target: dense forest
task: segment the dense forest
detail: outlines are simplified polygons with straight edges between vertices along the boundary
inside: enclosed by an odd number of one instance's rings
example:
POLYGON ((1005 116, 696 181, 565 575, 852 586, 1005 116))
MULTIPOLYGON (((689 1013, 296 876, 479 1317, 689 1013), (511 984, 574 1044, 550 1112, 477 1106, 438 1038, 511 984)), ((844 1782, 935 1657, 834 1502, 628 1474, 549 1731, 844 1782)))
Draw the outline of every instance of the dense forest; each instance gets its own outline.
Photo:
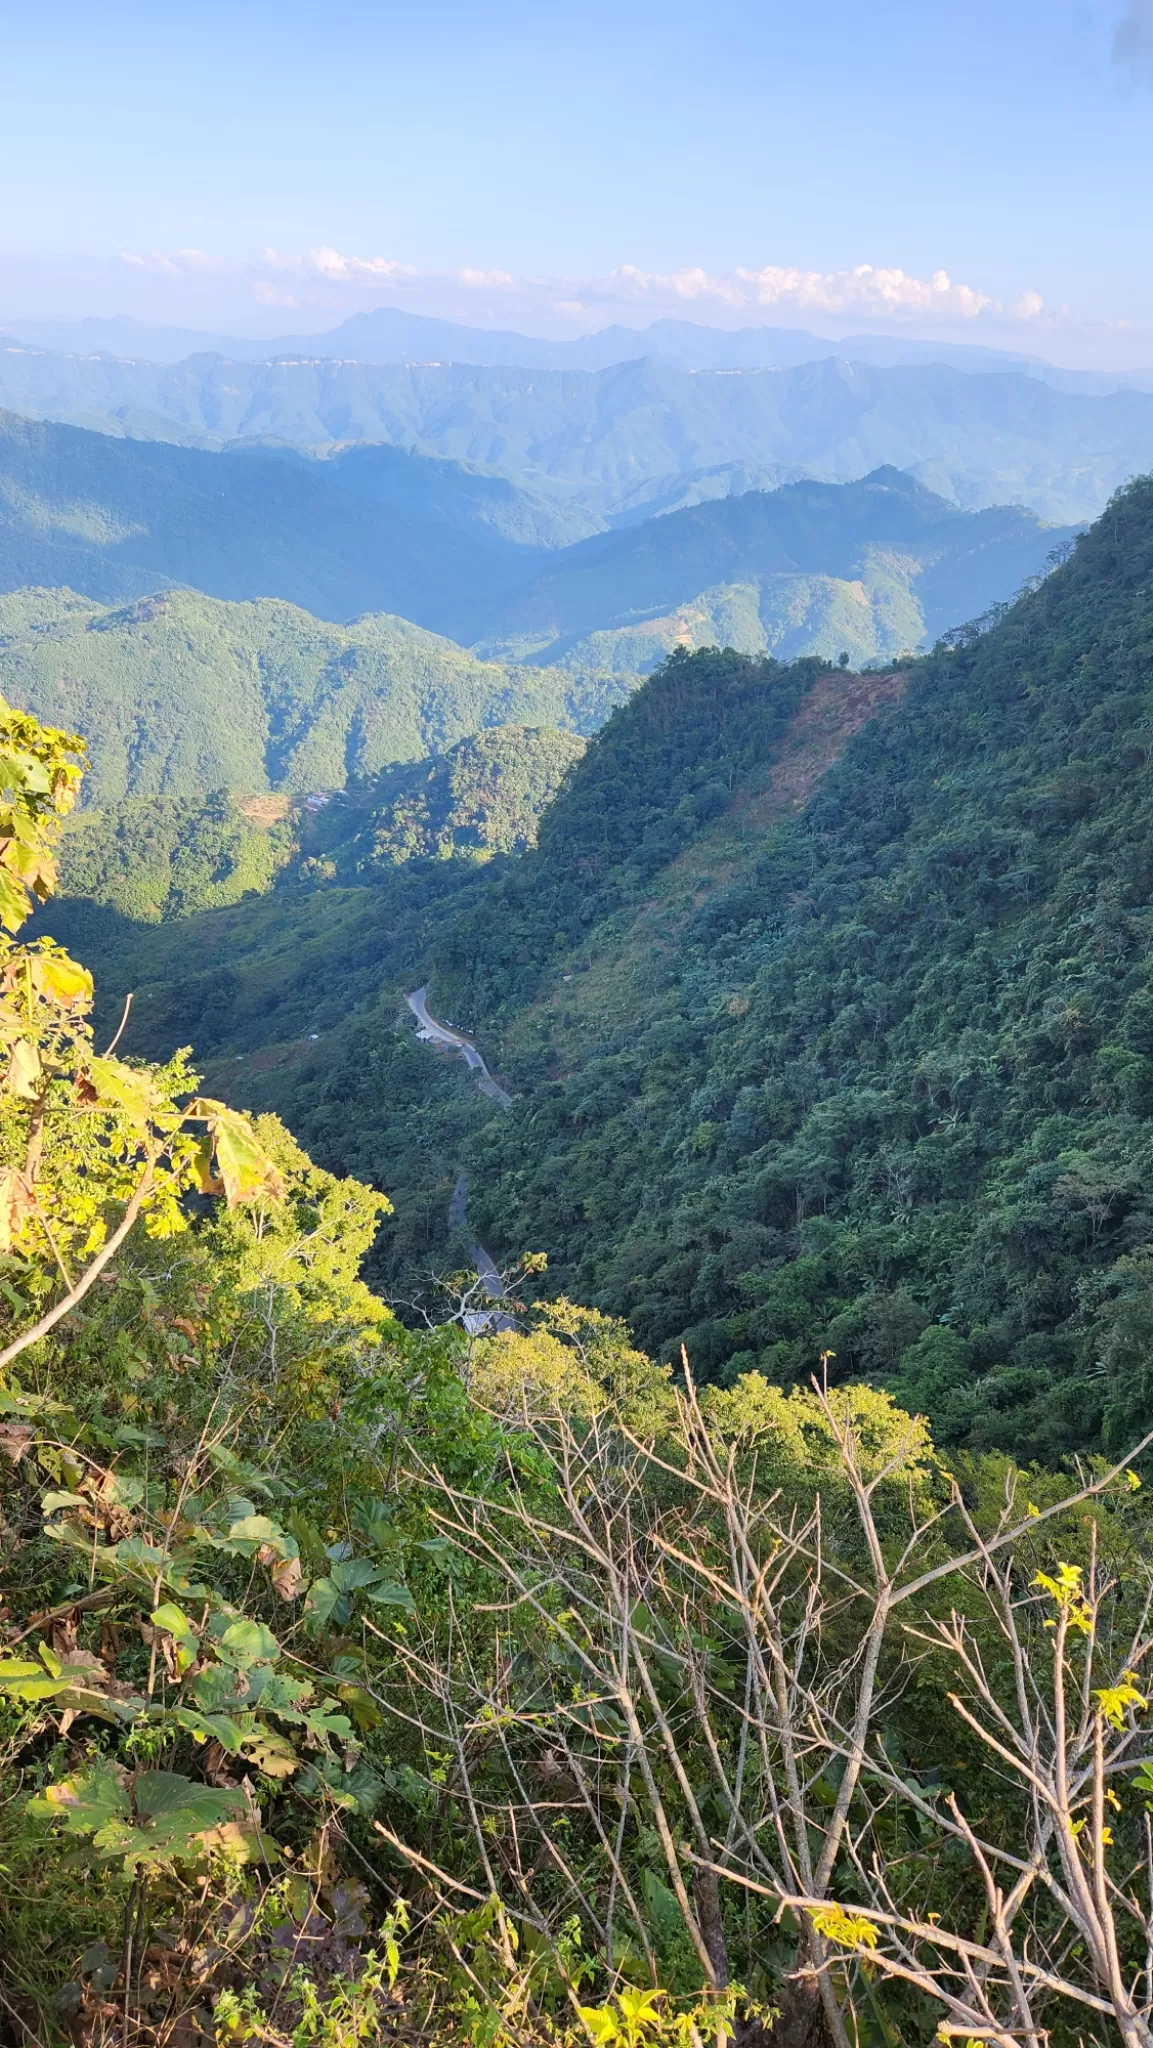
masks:
MULTIPOLYGON (((1143 482, 1122 494, 1064 567, 995 626, 912 667, 903 698, 862 727, 801 810, 732 848, 733 807, 678 863, 675 833, 685 801, 670 748, 667 808, 642 784, 629 847, 606 839, 597 783, 644 709, 624 710, 545 823, 539 851, 506 887, 497 943, 477 948, 475 926, 441 956, 455 1016, 471 1001, 509 1074, 534 1078, 509 1119, 489 1126, 475 1156, 483 1222, 510 1245, 530 1234, 557 1260, 562 1280, 629 1319, 646 1345, 688 1344, 698 1374, 726 1377, 755 1363, 783 1380, 806 1374, 814 1340, 837 1354, 837 1373, 866 1374, 930 1413, 947 1442, 998 1443, 1035 1456, 1121 1439, 1148 1402, 1141 1364, 1151 1306, 1149 965, 1150 846, 1146 789, 1153 488, 1143 482), (581 959, 593 969, 570 1000, 553 973, 521 968, 548 927, 567 929, 565 972, 581 959), (643 868, 655 838, 662 876, 647 896, 643 868)), ((716 661, 681 669, 675 747, 715 734, 716 661)))
POLYGON ((106 807, 79 812, 67 820, 59 854, 59 916, 71 918, 73 931, 92 923, 92 909, 110 909, 132 924, 181 918, 264 894, 275 885, 312 884, 335 878, 350 881, 408 861, 464 859, 482 862, 535 845, 539 820, 586 744, 574 734, 546 727, 502 726, 482 730, 427 760, 387 768, 378 775, 301 800, 275 794, 239 797, 226 790, 195 796, 130 797, 106 807))
MULTIPOLYGON (((169 651, 194 697, 266 632, 328 647, 371 614, 403 658, 470 666, 464 645, 506 663, 560 664, 573 673, 569 685, 545 678, 542 690, 586 690, 586 730, 624 693, 604 678, 637 679, 676 645, 734 644, 746 652, 849 654, 856 663, 895 656, 1014 593, 1070 532, 1013 503, 972 510, 890 465, 848 482, 789 481, 769 491, 740 475, 700 504, 673 490, 656 511, 606 533, 542 506, 534 485, 388 446, 337 447, 313 458, 276 445, 211 454, 0 415, 0 593, 10 593, 0 635, 17 637, 53 625, 49 587, 84 593, 92 610, 114 606, 113 643, 133 603, 187 585, 189 652, 169 651), (318 615, 275 630, 273 599, 318 615), (255 617, 232 621, 212 600, 254 605, 255 617)), ((85 628, 82 604, 64 599, 58 620, 88 702, 60 701, 58 715, 100 717, 103 696, 136 698, 145 733, 155 716, 130 635, 121 651, 124 671, 75 639, 85 628)), ((29 689, 72 673, 49 636, 37 652, 25 650, 29 689)))
MULTIPOLYGON (((91 973, 50 939, 26 936, 30 909, 53 895, 58 833, 79 792, 83 741, 0 706, 0 1560, 0 2023, 5 2041, 91 2048, 345 2048, 402 2041, 472 2048, 884 2048, 928 2038, 1150 2045, 1145 1857, 1153 1772, 1146 1733, 1150 1520, 1141 1478, 1153 1434, 1135 1431, 1120 1460, 1064 1476, 989 1453, 938 1455, 925 1424, 867 1385, 830 1385, 826 1369, 788 1393, 756 1370, 704 1389, 647 1359, 613 1316, 555 1297, 500 1328, 468 1312, 468 1275, 443 1288, 441 1311, 407 1327, 357 1275, 387 1199, 315 1165, 274 1116, 251 1121, 200 1087, 183 1054, 152 1066, 93 1036, 91 973)), ((822 677, 728 657, 672 663, 640 716, 667 720, 684 858, 710 830, 683 727, 721 726, 710 764, 766 746, 782 764, 822 677)), ((655 783, 616 821, 608 748, 564 785, 602 845, 597 886, 620 889, 655 783)), ((452 858, 383 864, 380 890, 459 869, 484 880, 488 866, 452 858)), ((548 857, 542 848, 496 870, 510 906, 548 857)), ((169 944, 197 922, 172 918, 151 928, 169 944)))
POLYGON ((82 728, 90 739, 94 764, 86 799, 91 808, 151 796, 201 797, 221 787, 241 793, 334 791, 396 762, 420 760, 487 726, 525 722, 592 732, 634 685, 584 671, 481 661, 455 643, 388 614, 365 615, 349 625, 333 625, 276 599, 229 605, 185 588, 163 591, 118 608, 100 606, 69 591, 26 589, 0 596, 0 667, 11 697, 42 715, 82 728))
POLYGON ((941 1440, 1050 1458, 1122 1442, 1147 1400, 1141 1360, 1153 1311, 1148 1007, 1147 595, 1153 552, 1153 487, 1125 491, 1068 562, 997 621, 875 679, 713 652, 676 656, 608 721, 543 817, 537 849, 487 872, 420 860, 367 888, 282 892, 189 929, 202 969, 128 929, 107 937, 109 1001, 136 985, 141 1047, 161 1053, 189 1037, 245 1102, 277 1110, 329 1166, 389 1188, 405 1221, 385 1224, 371 1269, 386 1291, 413 1292, 413 1260, 452 1255, 444 1214, 456 1165, 470 1170, 472 1225, 500 1257, 547 1252, 545 1283, 626 1319, 645 1348, 671 1359, 685 1342, 699 1379, 724 1384, 754 1365, 780 1383, 805 1382, 817 1350, 834 1352, 833 1377, 865 1378, 929 1414, 941 1440), (395 1028, 403 988, 430 976, 433 1004, 476 1032, 516 1101, 497 1114, 395 1028))

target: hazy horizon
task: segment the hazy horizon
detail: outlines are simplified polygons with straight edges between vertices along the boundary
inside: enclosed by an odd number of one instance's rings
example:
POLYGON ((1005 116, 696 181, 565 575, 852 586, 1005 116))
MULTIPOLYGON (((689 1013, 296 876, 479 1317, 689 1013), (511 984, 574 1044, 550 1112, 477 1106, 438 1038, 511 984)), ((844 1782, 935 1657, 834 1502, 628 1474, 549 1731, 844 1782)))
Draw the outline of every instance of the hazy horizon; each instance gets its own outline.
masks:
POLYGON ((857 330, 1000 348, 1070 366, 1115 370, 1153 365, 1153 283, 1139 253, 1150 242, 1149 95, 1153 80, 1153 0, 945 0, 931 12, 902 0, 863 13, 844 0, 815 0, 807 10, 720 0, 704 15, 687 0, 587 0, 578 14, 552 18, 518 0, 499 0, 481 14, 454 0, 418 15, 387 0, 340 0, 323 14, 299 4, 159 11, 121 0, 96 13, 73 0, 47 0, 40 10, 6 10, 7 116, 0 145, 8 249, 0 251, 0 323, 115 318, 255 337, 326 331, 359 309, 380 306, 553 339, 676 316, 721 329, 758 325, 806 328, 834 341, 857 330))

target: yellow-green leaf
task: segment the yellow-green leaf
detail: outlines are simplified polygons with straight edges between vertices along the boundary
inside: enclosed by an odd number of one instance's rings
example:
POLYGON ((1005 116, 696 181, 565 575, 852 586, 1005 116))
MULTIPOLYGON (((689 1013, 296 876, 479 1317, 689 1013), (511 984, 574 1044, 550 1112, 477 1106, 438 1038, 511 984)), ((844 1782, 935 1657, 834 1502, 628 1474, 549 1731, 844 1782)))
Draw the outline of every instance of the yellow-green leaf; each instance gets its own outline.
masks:
POLYGON ((93 993, 93 980, 90 972, 64 952, 54 950, 33 954, 33 976, 43 995, 64 1009, 85 1008, 91 1004, 93 993))
POLYGON ((29 1040, 21 1038, 11 1045, 5 1085, 8 1092, 21 1099, 35 1099, 40 1089, 42 1068, 38 1050, 29 1040))
POLYGON ((219 1102, 206 1098, 197 1098, 187 1109, 188 1120, 206 1123, 216 1173, 211 1172, 211 1162, 201 1168, 201 1186, 208 1192, 223 1191, 228 1206, 264 1198, 274 1201, 283 1200, 283 1182, 279 1171, 265 1152, 247 1119, 219 1102))
POLYGON ((93 1056, 88 1063, 87 1074, 98 1100, 99 1107, 121 1110, 140 1128, 146 1127, 156 1108, 156 1086, 149 1070, 133 1068, 118 1060, 93 1056))

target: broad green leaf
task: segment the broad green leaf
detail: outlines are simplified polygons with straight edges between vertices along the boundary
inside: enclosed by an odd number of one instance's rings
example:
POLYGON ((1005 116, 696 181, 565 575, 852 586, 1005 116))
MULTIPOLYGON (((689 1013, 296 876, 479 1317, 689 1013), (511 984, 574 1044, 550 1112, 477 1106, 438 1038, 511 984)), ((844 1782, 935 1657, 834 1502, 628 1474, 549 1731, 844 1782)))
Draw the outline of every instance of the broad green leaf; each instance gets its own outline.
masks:
POLYGON ((275 1865, 282 1861, 285 1853, 275 1839, 254 1826, 230 1820, 200 1836, 200 1848, 230 1862, 245 1865, 260 1863, 275 1865))
POLYGON ((120 1571, 145 1578, 154 1581, 157 1570, 163 1568, 165 1561, 163 1553, 145 1539, 138 1537, 128 1537, 119 1541, 107 1554, 120 1571))
POLYGON ((184 1637, 194 1633, 191 1624, 181 1608, 173 1602, 164 1602, 151 1615, 151 1626, 177 1637, 184 1637))
POLYGON ((201 1744, 215 1739, 228 1754, 238 1754, 244 1731, 240 1723, 227 1715, 216 1713, 198 1713, 188 1707, 178 1707, 169 1711, 173 1723, 192 1736, 195 1742, 201 1744))
POLYGON ((230 1662, 243 1668, 260 1663, 272 1663, 280 1653, 279 1641, 264 1624, 250 1620, 243 1620, 232 1624, 224 1633, 220 1640, 221 1654, 230 1662))
POLYGON ((588 2031, 598 2048, 607 2048, 621 2038, 620 2025, 610 2008, 578 2006, 577 2010, 588 2031))
POLYGON ((5 1688, 15 1697, 30 1702, 57 1698, 68 1690, 68 1681, 47 1676, 41 1671, 38 1676, 9 1682, 5 1688))
POLYGON ((0 1662, 0 1688, 16 1697, 31 1699, 49 1696, 58 1689, 60 1682, 46 1678, 44 1667, 38 1662, 16 1659, 5 1659, 0 1662), (48 1693, 25 1690, 29 1685, 40 1687, 47 1685, 50 1689, 48 1693))
POLYGON ((63 952, 55 950, 34 955, 34 975, 43 993, 63 1008, 86 1007, 91 1003, 93 995, 93 979, 90 972, 63 952))
POLYGON ((190 1825, 211 1825, 226 1812, 244 1801, 234 1790, 222 1791, 192 1782, 181 1774, 154 1770, 141 1773, 133 1785, 134 1804, 139 1815, 154 1820, 178 1816, 182 1823, 190 1825))
POLYGON ((338 1621, 347 1619, 351 1611, 350 1604, 329 1575, 313 1582, 308 1595, 305 1612, 311 1619, 322 1625, 335 1615, 338 1621))
POLYGON ((381 1567, 365 1559, 350 1559, 333 1565, 330 1576, 339 1591, 348 1592, 368 1587, 385 1577, 381 1567))
POLYGON ((265 1543, 282 1543, 284 1533, 269 1517, 252 1512, 234 1521, 228 1529, 228 1539, 233 1542, 243 1542, 258 1545, 265 1543))
MULTIPOLYGON (((303 1724, 313 1735, 332 1736, 341 1741, 349 1741, 354 1733, 352 1724, 348 1717, 325 1706, 319 1706, 302 1715, 303 1724)), ((380 1716, 370 1699, 368 1703, 375 1713, 375 1721, 369 1721, 368 1726, 379 1724, 380 1716)))
POLYGON ((211 1664, 199 1671, 189 1681, 189 1689, 198 1706, 210 1714, 222 1708, 237 1704, 240 1698, 236 1668, 228 1665, 211 1664))
POLYGON ((48 1786, 42 1795, 29 1801, 28 1810, 37 1814, 63 1818, 70 1832, 92 1833, 110 1821, 130 1816, 131 1803, 123 1773, 102 1759, 88 1772, 71 1776, 48 1786))
POLYGON ((415 1603, 412 1596, 405 1587, 390 1580, 385 1580, 371 1585, 366 1589, 365 1596, 371 1603, 397 1607, 409 1613, 416 1613, 415 1603))
MULTIPOLYGON (((363 1687, 353 1684, 345 1684, 340 1687, 340 1700, 350 1709, 359 1734, 365 1735, 381 1724, 382 1716, 381 1710, 377 1703, 363 1687)), ((325 1709, 318 1709, 315 1715, 309 1717, 308 1725, 312 1727, 314 1719, 323 1715, 325 1709)))
POLYGON ((296 1720, 303 1719, 302 1706, 312 1697, 313 1687, 306 1681, 293 1678, 287 1673, 264 1665, 255 1667, 248 1674, 253 1698, 258 1697, 262 1708, 296 1720))
POLYGON ((0 922, 9 933, 15 933, 26 920, 32 907, 28 893, 12 874, 7 865, 0 861, 0 922))
POLYGON ((301 1760, 287 1738, 264 1726, 251 1734, 245 1734, 240 1742, 241 1753, 266 1775, 278 1779, 290 1777, 298 1768, 301 1760))
POLYGON ((212 1789, 174 1773, 147 1770, 133 1779, 102 1762, 84 1775, 49 1788, 43 1800, 30 1802, 31 1810, 60 1817, 69 1833, 89 1836, 100 1856, 122 1858, 126 1871, 145 1865, 162 1866, 200 1854, 201 1838, 245 1809, 244 1794, 236 1789, 212 1789))

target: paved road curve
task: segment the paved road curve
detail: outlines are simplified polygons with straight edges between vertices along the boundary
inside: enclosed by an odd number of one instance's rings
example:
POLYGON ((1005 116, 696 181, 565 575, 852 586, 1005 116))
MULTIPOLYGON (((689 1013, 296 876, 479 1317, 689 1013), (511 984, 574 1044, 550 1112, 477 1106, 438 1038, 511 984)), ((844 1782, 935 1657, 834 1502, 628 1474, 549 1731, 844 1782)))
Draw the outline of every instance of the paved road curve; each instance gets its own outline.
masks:
MULTIPOLYGON (((427 987, 423 986, 405 997, 417 1020, 419 1038, 424 1042, 456 1051, 474 1072, 478 1089, 503 1107, 511 1106, 511 1096, 493 1079, 481 1054, 471 1040, 435 1019, 426 1008, 427 987)), ((498 1267, 484 1247, 469 1239, 467 1245, 481 1285, 488 1300, 498 1302, 507 1298, 507 1288, 498 1267)), ((450 1227, 467 1232, 467 1176, 463 1171, 458 1174, 449 1204, 448 1219, 450 1227)), ((515 1329, 517 1325, 512 1317, 496 1311, 464 1314, 465 1325, 476 1333, 484 1329, 515 1329)))
POLYGON ((418 1036, 425 1042, 436 1044, 455 1051, 477 1075, 477 1086, 480 1091, 506 1108, 511 1106, 511 1097, 493 1078, 479 1050, 467 1036, 448 1027, 431 1016, 426 1006, 427 986, 422 987, 406 995, 406 1002, 418 1020, 418 1036))

